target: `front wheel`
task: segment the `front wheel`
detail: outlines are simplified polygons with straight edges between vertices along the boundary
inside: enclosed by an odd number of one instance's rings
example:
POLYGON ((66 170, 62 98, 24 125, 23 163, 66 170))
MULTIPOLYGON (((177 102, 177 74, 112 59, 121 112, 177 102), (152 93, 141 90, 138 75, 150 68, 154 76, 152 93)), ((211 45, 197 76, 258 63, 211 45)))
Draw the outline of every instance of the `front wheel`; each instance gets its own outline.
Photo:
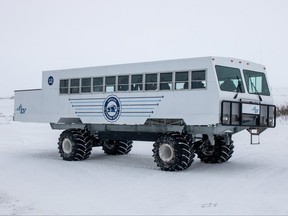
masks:
POLYGON ((205 145, 197 149, 196 153, 202 162, 207 163, 211 163, 215 164, 216 163, 220 163, 227 162, 232 156, 234 147, 232 139, 229 144, 225 141, 224 137, 218 136, 216 137, 215 138, 215 145, 205 145))
POLYGON ((168 171, 178 171, 186 169, 190 167, 193 161, 194 155, 194 150, 192 146, 183 136, 178 133, 174 133, 176 134, 164 134, 159 137, 156 141, 153 146, 153 153, 154 161, 161 170, 168 171))

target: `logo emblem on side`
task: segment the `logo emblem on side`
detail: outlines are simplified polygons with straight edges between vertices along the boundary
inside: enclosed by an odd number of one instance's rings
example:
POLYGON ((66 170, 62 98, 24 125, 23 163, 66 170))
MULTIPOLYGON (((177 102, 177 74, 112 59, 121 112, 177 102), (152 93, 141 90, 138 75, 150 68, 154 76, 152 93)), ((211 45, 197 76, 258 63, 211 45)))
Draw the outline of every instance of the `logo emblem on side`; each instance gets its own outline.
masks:
POLYGON ((259 114, 259 110, 255 105, 252 109, 252 110, 255 114, 259 114))
POLYGON ((119 118, 121 114, 121 104, 120 100, 117 96, 113 95, 109 95, 105 100, 103 106, 103 114, 106 120, 112 123, 112 122, 116 122, 119 118))
POLYGON ((54 79, 51 75, 48 79, 48 85, 52 86, 54 82, 54 79))
POLYGON ((24 108, 21 103, 15 110, 15 111, 20 113, 21 114, 25 114, 25 113, 27 109, 28 108, 24 108))

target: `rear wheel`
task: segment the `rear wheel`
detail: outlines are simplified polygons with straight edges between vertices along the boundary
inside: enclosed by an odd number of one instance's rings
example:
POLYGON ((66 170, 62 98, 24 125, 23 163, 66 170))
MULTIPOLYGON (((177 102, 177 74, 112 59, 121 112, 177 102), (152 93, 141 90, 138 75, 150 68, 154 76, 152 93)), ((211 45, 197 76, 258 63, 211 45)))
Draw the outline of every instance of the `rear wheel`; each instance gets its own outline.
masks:
POLYGON ((63 160, 72 161, 78 161, 87 159, 90 155, 92 150, 92 138, 89 132, 85 130, 79 129, 68 129, 61 133, 58 143, 58 147, 60 155, 63 159, 63 160))
POLYGON ((153 154, 154 160, 158 167, 165 171, 178 171, 186 169, 192 164, 194 156, 194 149, 184 137, 178 133, 173 133, 175 134, 164 134, 159 137, 156 141, 153 146, 153 154))
POLYGON ((207 163, 220 163, 227 162, 232 156, 234 147, 232 139, 228 144, 222 136, 217 136, 219 137, 215 137, 215 145, 205 145, 197 149, 196 153, 202 162, 207 163))
POLYGON ((131 150, 133 146, 132 143, 134 143, 130 140, 123 141, 115 140, 104 140, 103 143, 103 147, 102 147, 104 152, 109 155, 123 155, 128 154, 131 150))

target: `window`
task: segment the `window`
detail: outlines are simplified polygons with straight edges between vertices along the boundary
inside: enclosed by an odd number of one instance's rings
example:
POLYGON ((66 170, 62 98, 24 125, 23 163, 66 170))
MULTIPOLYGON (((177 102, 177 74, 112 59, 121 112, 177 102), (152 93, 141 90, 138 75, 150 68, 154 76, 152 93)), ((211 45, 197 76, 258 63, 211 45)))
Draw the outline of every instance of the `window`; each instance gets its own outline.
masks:
POLYGON ((69 92, 69 80, 67 79, 63 80, 60 80, 60 94, 68 94, 69 92))
POLYGON ((116 83, 116 77, 114 76, 109 76, 111 77, 106 77, 105 80, 105 92, 115 92, 116 88, 115 89, 116 83))
POLYGON ((132 75, 131 78, 131 90, 134 91, 142 91, 143 89, 143 75, 132 75))
POLYGON ((103 77, 99 77, 97 78, 93 78, 93 92, 103 92, 103 77))
POLYGON ((126 76, 118 76, 118 91, 128 91, 129 89, 129 77, 128 75, 126 76))
POLYGON ((157 74, 146 74, 145 79, 145 90, 157 90, 157 74))
MULTIPOLYGON (((206 70, 199 70, 197 71, 162 72, 156 73, 127 75, 96 77, 90 77, 67 79, 60 80, 59 87, 59 93, 62 94, 96 93, 103 93, 105 92, 110 93, 114 92, 143 91, 168 90, 166 91, 191 89, 206 88, 206 70)), ((221 90, 228 91, 226 87, 225 88, 220 84, 224 83, 224 78, 231 78, 235 85, 234 89, 237 89, 237 85, 240 81, 240 88, 242 88, 240 70, 236 68, 231 68, 220 66, 216 66, 217 74, 221 90), (232 70, 238 70, 236 74, 232 70)), ((261 91, 266 81, 265 76, 260 73, 256 72, 247 71, 248 76, 254 77, 255 81, 248 81, 255 84, 257 86, 257 91, 261 91), (259 83, 263 83, 261 88, 259 83)), ((250 84, 251 93, 253 93, 252 84, 250 84)))
POLYGON ((264 73, 247 70, 243 70, 246 84, 247 88, 249 93, 254 94, 268 95, 269 96, 270 94, 266 78, 264 73))
POLYGON ((243 85, 240 69, 236 68, 235 68, 220 66, 217 65, 215 66, 218 79, 218 81, 220 88, 222 91, 241 92, 241 93, 245 92, 243 85))
POLYGON ((81 92, 84 93, 90 93, 91 91, 91 78, 82 78, 81 81, 81 92))
POLYGON ((202 71, 192 71, 191 82, 191 89, 205 88, 206 87, 205 70, 200 70, 202 71))
POLYGON ((70 82, 70 92, 71 94, 75 94, 80 93, 80 79, 71 79, 70 82))
POLYGON ((175 89, 178 90, 188 89, 188 71, 186 72, 176 72, 175 79, 175 89))
POLYGON ((161 73, 160 76, 160 90, 171 90, 173 89, 172 78, 172 73, 161 73))

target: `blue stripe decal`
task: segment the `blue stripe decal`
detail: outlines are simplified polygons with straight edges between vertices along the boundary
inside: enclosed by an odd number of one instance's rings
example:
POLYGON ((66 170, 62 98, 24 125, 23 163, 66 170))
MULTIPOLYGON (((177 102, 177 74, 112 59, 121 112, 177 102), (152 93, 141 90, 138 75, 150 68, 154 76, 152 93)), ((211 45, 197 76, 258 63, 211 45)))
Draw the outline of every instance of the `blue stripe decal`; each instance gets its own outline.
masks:
POLYGON ((134 109, 134 107, 132 108, 128 107, 130 108, 127 107, 123 107, 123 110, 150 110, 155 108, 151 108, 141 107, 142 108, 138 107, 140 108, 135 107, 134 109))
POLYGON ((157 98, 162 99, 165 97, 163 96, 152 96, 150 97, 118 97, 121 99, 147 99, 145 98, 149 99, 153 99, 157 98))
POLYGON ((107 98, 77 98, 73 99, 69 99, 69 101, 76 101, 89 100, 103 100, 103 101, 107 98))
POLYGON ((79 117, 103 117, 103 114, 99 115, 76 115, 79 117))
POLYGON ((72 104, 99 104, 99 103, 103 104, 103 101, 78 101, 80 102, 76 101, 78 102, 69 102, 72 104))
POLYGON ((85 105, 72 105, 72 107, 102 107, 102 105, 94 105, 89 104, 85 105))
POLYGON ((128 112, 122 111, 122 113, 139 113, 137 114, 142 113, 153 113, 153 111, 149 111, 145 112, 146 111, 142 112, 144 111, 140 112, 135 111, 133 112, 128 112))
POLYGON ((79 111, 81 112, 74 112, 77 114, 97 114, 95 113, 99 114, 102 114, 102 112, 85 112, 79 111))
MULTIPOLYGON (((162 99, 165 97, 163 96, 152 96, 148 97, 148 96, 146 97, 119 97, 119 99, 130 99, 128 100, 133 99, 162 99)), ((103 100, 103 101, 107 98, 75 98, 71 99, 70 97, 69 101, 74 101, 89 100, 103 100)), ((112 91, 111 93, 113 93, 112 91)))
POLYGON ((124 106, 157 106, 160 104, 156 103, 158 104, 122 104, 122 108, 124 106))
POLYGON ((94 108, 76 108, 74 109, 78 111, 83 110, 102 110, 102 108, 96 108, 98 107, 94 108))
POLYGON ((131 118, 136 117, 143 117, 148 118, 152 116, 149 115, 121 115, 121 117, 127 117, 131 118))
POLYGON ((149 102, 161 102, 161 100, 121 100, 122 103, 126 103, 124 102, 129 103, 133 103, 138 102, 142 103, 149 102))
MULTIPOLYGON (((149 118, 154 113, 154 109, 157 107, 164 97, 164 96, 139 97, 129 97, 119 97, 120 101, 122 107, 120 117, 143 118, 149 118)), ((79 117, 103 117, 103 109, 104 101, 108 98, 75 98, 69 99, 70 105, 74 108, 75 114, 79 117)))

